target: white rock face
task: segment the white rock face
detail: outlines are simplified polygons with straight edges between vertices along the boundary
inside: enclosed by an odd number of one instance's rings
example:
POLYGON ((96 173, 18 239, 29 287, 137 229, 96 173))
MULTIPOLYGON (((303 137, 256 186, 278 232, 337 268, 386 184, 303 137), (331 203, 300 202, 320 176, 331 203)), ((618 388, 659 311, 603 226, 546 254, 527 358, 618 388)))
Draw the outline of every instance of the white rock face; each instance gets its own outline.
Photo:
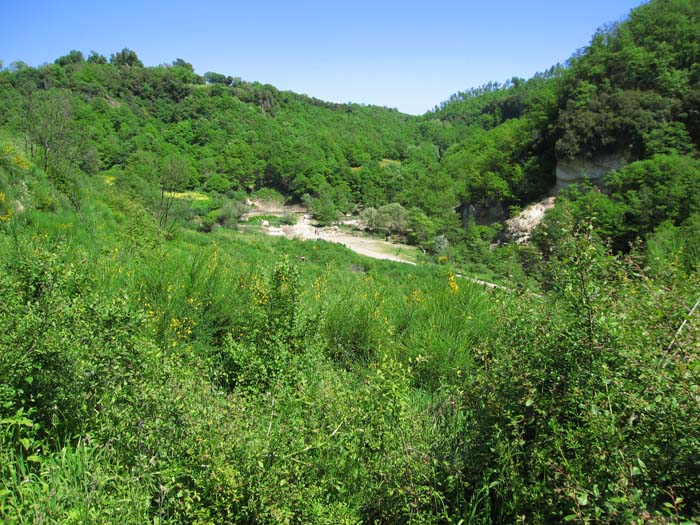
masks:
POLYGON ((577 183, 588 179, 595 184, 599 183, 601 178, 610 171, 618 169, 627 162, 627 158, 623 155, 619 154, 608 154, 606 155, 598 155, 589 159, 575 158, 577 159, 563 159, 558 161, 556 169, 556 185, 554 191, 555 194, 572 183, 577 183))
POLYGON ((519 244, 529 241, 532 232, 542 221, 545 215, 545 212, 554 206, 556 197, 550 196, 541 201, 528 206, 516 216, 504 222, 504 235, 507 240, 519 244))
POLYGON ((526 207, 523 211, 516 216, 504 221, 504 227, 503 236, 506 241, 521 244, 529 241, 533 230, 542 222, 546 211, 554 206, 557 194, 564 188, 574 183, 579 183, 589 179, 593 184, 601 184, 602 177, 612 170, 617 170, 627 163, 630 159, 622 153, 597 155, 589 159, 584 158, 568 159, 559 160, 556 167, 556 185, 550 192, 550 196, 526 207))

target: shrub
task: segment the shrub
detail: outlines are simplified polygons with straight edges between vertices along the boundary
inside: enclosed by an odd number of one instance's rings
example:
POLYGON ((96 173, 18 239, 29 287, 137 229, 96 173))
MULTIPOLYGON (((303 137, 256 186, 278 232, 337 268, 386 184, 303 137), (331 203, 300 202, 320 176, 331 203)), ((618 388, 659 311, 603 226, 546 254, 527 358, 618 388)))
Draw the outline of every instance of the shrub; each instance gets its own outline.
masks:
POLYGON ((696 425, 699 410, 685 384, 694 375, 689 355, 680 349, 697 345, 697 334, 686 333, 678 346, 669 344, 686 314, 686 294, 698 295, 697 277, 687 283, 674 277, 662 291, 653 287, 647 279, 629 279, 639 268, 614 259, 585 232, 566 241, 551 273, 555 280, 550 301, 523 297, 505 302, 492 340, 476 348, 477 366, 463 389, 452 396, 455 407, 444 419, 439 456, 449 458, 444 477, 449 480, 446 498, 461 513, 474 511, 481 521, 514 522, 520 516, 527 522, 595 521, 630 522, 667 510, 691 517, 700 510, 697 489, 687 480, 694 479, 697 466, 691 458, 700 440, 696 425))
POLYGON ((272 269, 265 282, 256 276, 249 282, 241 281, 241 286, 245 289, 249 303, 247 312, 248 324, 244 327, 234 327, 221 349, 214 353, 216 376, 220 383, 230 389, 242 387, 256 391, 264 391, 279 377, 289 374, 292 362, 304 349, 307 339, 308 324, 299 312, 300 284, 300 272, 298 267, 292 263, 288 256, 283 256, 272 269))

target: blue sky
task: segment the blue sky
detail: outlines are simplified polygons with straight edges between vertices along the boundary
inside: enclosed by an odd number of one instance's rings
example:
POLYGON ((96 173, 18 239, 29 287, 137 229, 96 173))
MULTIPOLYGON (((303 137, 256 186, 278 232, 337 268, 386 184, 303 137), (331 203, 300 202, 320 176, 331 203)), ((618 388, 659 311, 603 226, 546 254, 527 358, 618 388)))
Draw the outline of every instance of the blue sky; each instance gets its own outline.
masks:
POLYGON ((431 1, 427 2, 364 0, 350 2, 292 1, 145 1, 123 0, 118 2, 95 0, 85 1, 1 0, 0 58, 6 66, 19 59, 35 67, 77 48, 87 56, 92 49, 107 56, 125 47, 133 49, 147 66, 170 62, 179 57, 191 62, 199 74, 214 71, 338 102, 354 102, 395 107, 404 112, 421 114, 458 91, 517 76, 526 78, 570 57, 575 50, 586 45, 597 28, 625 17, 642 0, 551 0, 431 1))

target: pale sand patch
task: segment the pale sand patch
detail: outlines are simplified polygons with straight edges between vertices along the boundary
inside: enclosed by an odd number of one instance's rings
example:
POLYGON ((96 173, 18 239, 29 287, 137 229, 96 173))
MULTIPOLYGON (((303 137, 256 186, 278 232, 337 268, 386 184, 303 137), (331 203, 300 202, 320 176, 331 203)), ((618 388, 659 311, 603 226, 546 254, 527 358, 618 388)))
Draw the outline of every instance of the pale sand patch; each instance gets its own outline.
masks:
POLYGON ((358 254, 378 259, 382 259, 411 264, 416 263, 407 259, 416 249, 410 246, 357 236, 342 231, 335 227, 328 227, 322 228, 313 224, 309 215, 303 214, 295 225, 276 227, 266 227, 262 229, 266 234, 274 236, 283 236, 290 239, 311 240, 322 240, 342 244, 358 254), (407 255, 401 255, 403 251, 407 255))

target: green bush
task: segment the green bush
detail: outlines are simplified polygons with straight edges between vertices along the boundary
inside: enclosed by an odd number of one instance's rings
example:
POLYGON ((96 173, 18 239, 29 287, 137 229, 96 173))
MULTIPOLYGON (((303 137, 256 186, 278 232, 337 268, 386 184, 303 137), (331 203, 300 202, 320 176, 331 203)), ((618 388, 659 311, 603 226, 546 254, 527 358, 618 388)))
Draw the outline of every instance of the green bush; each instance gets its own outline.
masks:
POLYGON ((673 336, 687 313, 688 298, 699 293, 697 276, 690 282, 671 277, 662 291, 653 287, 648 280, 628 278, 639 269, 613 258, 588 235, 582 234, 565 241, 552 273, 555 291, 549 300, 522 297, 505 303, 492 339, 477 347, 475 354, 479 366, 466 381, 464 389, 451 394, 455 407, 441 417, 444 430, 437 450, 448 466, 442 476, 449 480, 445 499, 455 505, 456 513, 472 512, 482 523, 523 521, 540 523, 568 521, 585 522, 599 520, 624 523, 636 521, 650 514, 697 515, 699 499, 692 481, 697 465, 692 458, 700 436, 694 422, 700 415, 686 381, 697 382, 697 372, 683 349, 697 345, 697 334, 686 333, 675 344, 673 336))
POLYGON ((317 289, 316 294, 323 302, 322 318, 318 330, 326 355, 344 367, 364 366, 373 360, 375 356, 387 342, 388 330, 387 321, 382 312, 385 302, 381 289, 372 284, 372 279, 367 277, 361 287, 346 284, 340 289, 317 289))

